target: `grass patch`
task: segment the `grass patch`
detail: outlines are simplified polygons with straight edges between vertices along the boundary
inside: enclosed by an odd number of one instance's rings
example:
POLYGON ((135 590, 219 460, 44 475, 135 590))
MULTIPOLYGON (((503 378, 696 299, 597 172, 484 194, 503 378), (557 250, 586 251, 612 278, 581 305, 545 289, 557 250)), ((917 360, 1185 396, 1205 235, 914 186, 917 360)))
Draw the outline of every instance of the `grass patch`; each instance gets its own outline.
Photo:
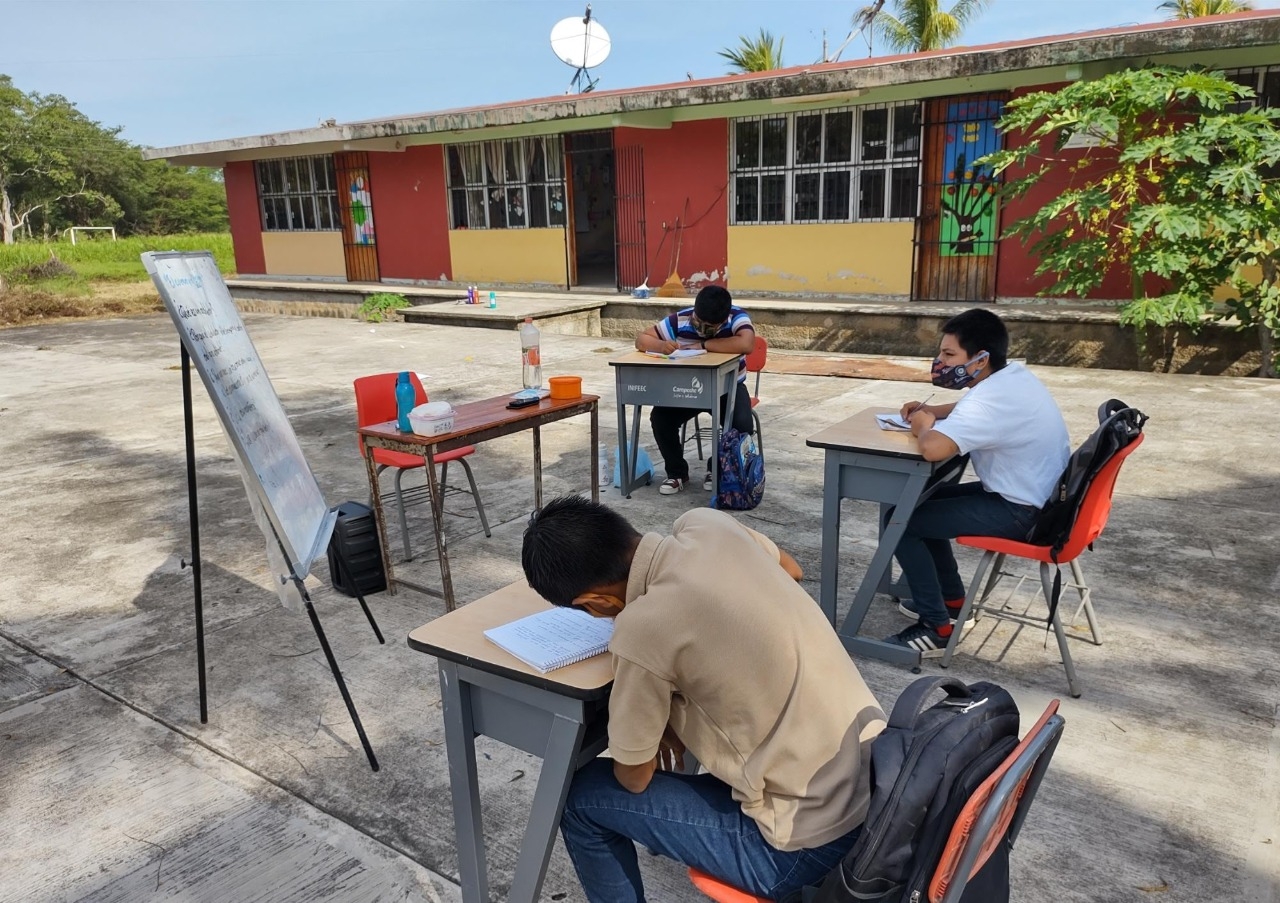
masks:
POLYGON ((37 289, 59 291, 65 283, 45 285, 46 280, 28 277, 24 273, 47 263, 52 255, 75 271, 75 277, 57 277, 86 281, 140 281, 148 278, 139 257, 143 251, 211 251, 223 275, 236 272, 230 233, 202 233, 186 235, 160 236, 133 236, 113 241, 103 238, 81 239, 74 246, 68 241, 46 242, 22 242, 11 245, 0 245, 0 275, 8 282, 25 284, 37 289))
POLYGON ((366 296, 358 310, 359 315, 368 322, 378 323, 394 318, 394 311, 403 309, 411 306, 411 302, 403 294, 387 292, 380 292, 366 296))
POLYGON ((136 292, 123 292, 95 296, 87 286, 77 294, 61 293, 21 286, 0 289, 0 327, 24 325, 65 318, 97 318, 163 311, 163 304, 154 289, 147 291, 145 286, 136 292))

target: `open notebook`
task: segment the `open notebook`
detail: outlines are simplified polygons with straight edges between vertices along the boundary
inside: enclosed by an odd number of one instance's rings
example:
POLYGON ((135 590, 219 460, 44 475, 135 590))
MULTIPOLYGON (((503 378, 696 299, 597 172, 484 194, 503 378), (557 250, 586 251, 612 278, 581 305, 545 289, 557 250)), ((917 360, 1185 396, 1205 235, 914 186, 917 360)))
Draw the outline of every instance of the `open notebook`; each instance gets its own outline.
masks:
POLYGON ((580 610, 563 607, 555 607, 485 631, 486 638, 525 663, 543 673, 586 659, 606 651, 613 631, 613 619, 596 618, 580 610))

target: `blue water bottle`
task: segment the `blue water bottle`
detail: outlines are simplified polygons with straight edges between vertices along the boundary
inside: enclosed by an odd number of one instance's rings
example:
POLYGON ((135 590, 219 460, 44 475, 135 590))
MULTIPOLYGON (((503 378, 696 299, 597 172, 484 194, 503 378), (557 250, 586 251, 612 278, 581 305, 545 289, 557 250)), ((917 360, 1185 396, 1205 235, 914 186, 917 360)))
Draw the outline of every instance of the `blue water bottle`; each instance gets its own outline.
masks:
POLYGON ((414 408, 416 399, 416 391, 410 380, 410 374, 408 370, 399 373, 395 390, 397 407, 397 424, 400 432, 412 433, 412 426, 409 420, 409 412, 414 408))

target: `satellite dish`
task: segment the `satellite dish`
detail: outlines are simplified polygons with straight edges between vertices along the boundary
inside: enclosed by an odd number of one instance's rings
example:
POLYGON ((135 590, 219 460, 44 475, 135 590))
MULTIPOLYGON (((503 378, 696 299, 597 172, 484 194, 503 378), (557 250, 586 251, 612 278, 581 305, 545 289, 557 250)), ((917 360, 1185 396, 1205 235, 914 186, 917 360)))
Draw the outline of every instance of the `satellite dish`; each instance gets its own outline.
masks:
POLYGON ((570 91, 575 87, 582 93, 590 92, 599 80, 590 78, 588 70, 601 64, 607 59, 611 46, 610 38, 604 27, 592 17, 591 8, 588 3, 583 17, 570 17, 557 22, 549 35, 553 52, 561 61, 577 70, 571 83, 570 91))

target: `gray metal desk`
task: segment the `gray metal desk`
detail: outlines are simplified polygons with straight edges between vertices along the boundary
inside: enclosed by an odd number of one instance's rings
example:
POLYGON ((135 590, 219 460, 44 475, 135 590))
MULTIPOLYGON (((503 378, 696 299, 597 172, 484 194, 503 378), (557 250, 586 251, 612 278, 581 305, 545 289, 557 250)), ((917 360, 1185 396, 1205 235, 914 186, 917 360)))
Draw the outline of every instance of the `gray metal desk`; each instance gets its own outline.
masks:
MULTIPOLYGON (((710 352, 689 358, 667 359, 635 351, 609 361, 615 372, 618 425, 618 448, 620 452, 620 487, 622 495, 628 498, 638 483, 635 473, 639 442, 640 410, 643 405, 690 408, 709 412, 712 422, 712 435, 718 438, 722 424, 718 401, 727 394, 724 423, 733 423, 740 355, 710 352), (634 407, 634 417, 628 439, 627 406, 634 407)), ((718 485, 718 445, 712 445, 711 462, 713 485, 718 485)))
POLYGON ((881 430, 875 420, 875 413, 897 413, 894 409, 868 408, 806 439, 807 446, 825 449, 820 605, 834 626, 838 593, 840 501, 847 498, 880 502, 882 512, 892 506, 893 512, 883 527, 879 542, 846 616, 836 631, 848 652, 897 663, 919 666, 921 656, 913 650, 857 635, 876 592, 887 583, 894 551, 930 477, 944 462, 927 462, 921 455, 911 433, 881 430))
POLYGON ((521 580, 442 616, 413 631, 407 641, 411 648, 437 657, 439 671, 463 903, 490 902, 477 775, 474 739, 480 733, 540 757, 543 761, 508 900, 512 903, 534 903, 538 898, 572 776, 607 747, 607 708, 613 677, 611 656, 604 654, 542 675, 484 638, 484 630, 551 607, 521 580))

